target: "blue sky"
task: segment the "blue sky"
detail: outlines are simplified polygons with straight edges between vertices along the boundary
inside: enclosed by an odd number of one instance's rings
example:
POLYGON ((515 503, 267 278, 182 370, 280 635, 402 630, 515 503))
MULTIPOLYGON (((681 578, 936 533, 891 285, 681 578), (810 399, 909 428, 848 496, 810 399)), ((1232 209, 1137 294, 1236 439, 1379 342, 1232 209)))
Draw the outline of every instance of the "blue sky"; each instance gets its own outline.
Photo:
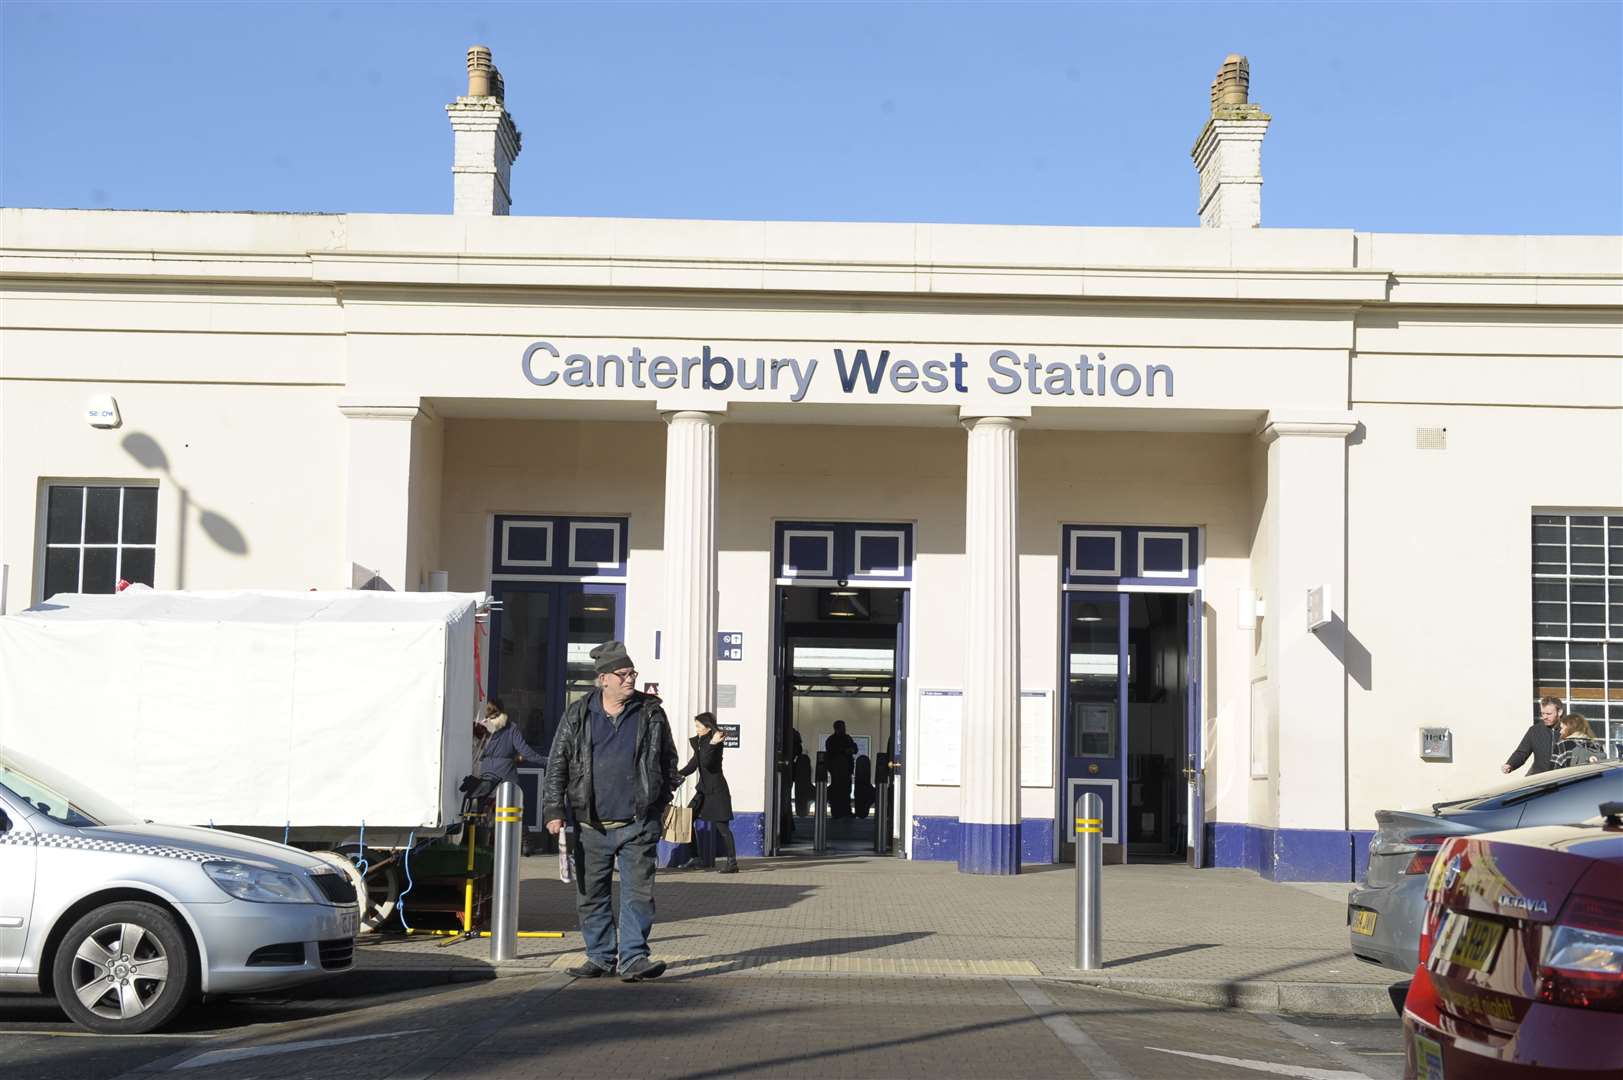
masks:
POLYGON ((1189 151, 1206 117, 1208 84, 1226 53, 1245 52, 1252 63, 1252 98, 1275 117, 1264 148, 1264 225, 1462 233, 1623 233, 1623 3, 971 4, 34 4, 0 5, 0 203, 17 206, 449 213, 451 136, 442 106, 465 87, 464 48, 491 45, 525 144, 514 173, 514 214, 1194 226, 1196 187, 1189 151))

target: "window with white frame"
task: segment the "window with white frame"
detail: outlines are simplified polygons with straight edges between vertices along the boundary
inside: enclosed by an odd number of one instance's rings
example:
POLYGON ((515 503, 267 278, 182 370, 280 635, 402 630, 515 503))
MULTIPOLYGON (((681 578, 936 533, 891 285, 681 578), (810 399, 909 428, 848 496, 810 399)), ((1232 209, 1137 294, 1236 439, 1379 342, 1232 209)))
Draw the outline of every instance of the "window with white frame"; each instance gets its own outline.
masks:
POLYGON ((120 580, 150 585, 154 583, 158 488, 154 485, 50 483, 46 491, 46 519, 42 599, 60 593, 113 593, 120 580))
POLYGON ((1623 511, 1536 512, 1533 517, 1534 697, 1552 696, 1562 698, 1570 711, 1586 717, 1598 738, 1605 739, 1611 757, 1623 757, 1623 511))

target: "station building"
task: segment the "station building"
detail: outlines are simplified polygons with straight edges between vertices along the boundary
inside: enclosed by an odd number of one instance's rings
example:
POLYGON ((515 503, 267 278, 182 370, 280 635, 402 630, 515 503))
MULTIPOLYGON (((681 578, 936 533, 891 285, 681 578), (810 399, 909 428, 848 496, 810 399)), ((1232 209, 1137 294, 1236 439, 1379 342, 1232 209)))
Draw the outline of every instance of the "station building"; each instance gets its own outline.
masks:
POLYGON ((1376 809, 1424 804, 1495 780, 1544 693, 1564 697, 1623 751, 1623 241, 1618 237, 1451 236, 1260 228, 1262 109, 1248 100, 1243 60, 1224 63, 1195 146, 1200 226, 1174 229, 592 219, 508 215, 520 138, 486 51, 471 52, 469 93, 447 106, 456 140, 452 215, 264 214, 4 209, 0 363, 0 599, 13 612, 63 591, 112 591, 120 579, 177 588, 448 589, 492 594, 485 680, 538 746, 590 679, 589 646, 620 637, 679 728, 706 709, 724 723, 741 854, 796 851, 807 839, 792 789, 796 741, 810 758, 841 720, 861 751, 852 792, 889 777, 887 837, 867 817, 846 819, 834 839, 993 874, 1070 858, 1080 796, 1102 796, 1107 858, 1248 867, 1276 879, 1346 880, 1358 873, 1376 809))

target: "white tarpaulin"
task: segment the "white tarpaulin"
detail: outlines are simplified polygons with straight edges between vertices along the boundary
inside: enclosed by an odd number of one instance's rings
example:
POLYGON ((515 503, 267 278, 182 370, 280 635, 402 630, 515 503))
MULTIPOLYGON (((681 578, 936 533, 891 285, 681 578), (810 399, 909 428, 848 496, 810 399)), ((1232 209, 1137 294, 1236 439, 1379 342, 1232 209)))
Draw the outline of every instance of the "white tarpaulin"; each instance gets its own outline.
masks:
POLYGON ((0 617, 0 745, 38 758, 145 818, 171 823, 266 828, 329 826, 434 829, 452 822, 460 806, 459 781, 471 770, 471 723, 476 713, 475 615, 479 594, 372 592, 165 592, 133 589, 117 595, 59 595, 21 614, 0 617))

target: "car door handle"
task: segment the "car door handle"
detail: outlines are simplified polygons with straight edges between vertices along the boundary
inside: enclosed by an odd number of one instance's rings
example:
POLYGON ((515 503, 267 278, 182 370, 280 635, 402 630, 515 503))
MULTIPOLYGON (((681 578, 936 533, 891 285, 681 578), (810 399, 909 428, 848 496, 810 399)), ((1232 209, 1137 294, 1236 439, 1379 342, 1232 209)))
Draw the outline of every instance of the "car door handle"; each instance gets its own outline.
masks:
POLYGON ((22 916, 0 916, 0 928, 17 928, 22 926, 24 921, 22 916))

